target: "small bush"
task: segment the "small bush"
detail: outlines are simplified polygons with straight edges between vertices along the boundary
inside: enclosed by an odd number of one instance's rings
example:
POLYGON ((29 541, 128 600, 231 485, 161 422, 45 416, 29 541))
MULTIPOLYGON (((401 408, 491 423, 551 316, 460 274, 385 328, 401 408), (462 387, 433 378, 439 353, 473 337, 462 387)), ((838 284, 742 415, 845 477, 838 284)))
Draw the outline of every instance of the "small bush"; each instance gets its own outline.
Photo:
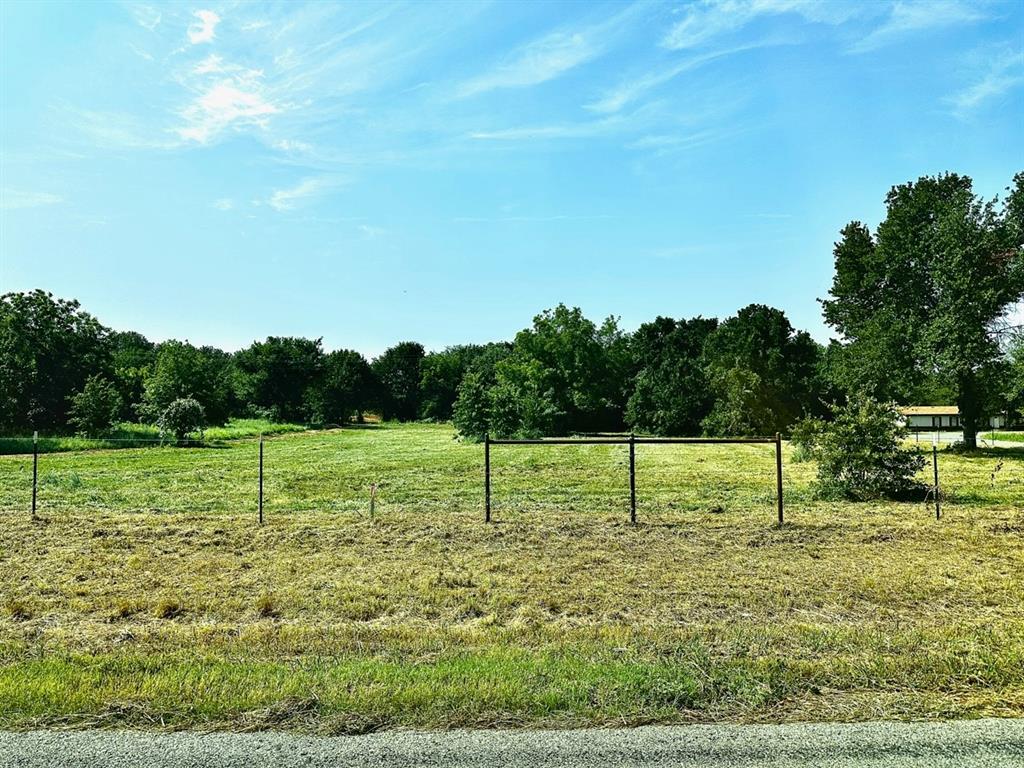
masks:
POLYGON ((824 499, 847 499, 860 501, 881 498, 908 499, 923 492, 924 487, 915 477, 926 463, 920 451, 903 446, 908 433, 895 403, 882 403, 866 397, 853 398, 847 405, 833 408, 833 419, 827 422, 814 419, 804 420, 793 430, 797 453, 818 461, 817 494, 824 499))
POLYGON ((205 425, 205 413, 202 405, 193 398, 180 398, 172 402, 164 411, 159 418, 157 424, 160 430, 161 438, 173 436, 179 444, 184 443, 190 434, 197 433, 202 440, 202 432, 205 425))

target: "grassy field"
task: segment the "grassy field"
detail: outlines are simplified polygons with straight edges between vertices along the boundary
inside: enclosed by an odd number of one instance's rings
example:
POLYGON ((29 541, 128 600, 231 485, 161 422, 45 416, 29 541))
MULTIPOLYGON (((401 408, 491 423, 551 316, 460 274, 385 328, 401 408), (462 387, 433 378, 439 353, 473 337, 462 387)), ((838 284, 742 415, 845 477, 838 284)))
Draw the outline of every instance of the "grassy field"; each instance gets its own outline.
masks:
POLYGON ((786 464, 787 525, 774 526, 773 446, 637 447, 639 525, 629 526, 626 447, 493 448, 495 524, 483 524, 482 447, 455 442, 449 427, 421 425, 282 435, 266 442, 266 523, 256 525, 257 446, 251 439, 216 446, 51 453, 40 460, 39 521, 29 519, 30 456, 0 456, 0 728, 46 725, 310 729, 347 734, 388 727, 543 726, 706 721, 840 720, 1024 715, 1024 450, 939 455, 947 498, 941 522, 927 503, 834 504, 813 500, 811 464, 786 464), (369 485, 379 485, 375 516, 369 514, 369 485))
MULTIPOLYGON (((120 449, 150 447, 153 443, 160 441, 159 429, 154 425, 124 422, 118 425, 102 438, 87 438, 72 436, 41 436, 38 441, 38 449, 40 453, 93 450, 99 448, 120 449)), ((250 419, 232 418, 226 425, 209 427, 204 432, 202 440, 194 439, 195 444, 208 444, 248 437, 254 437, 260 434, 271 435, 303 431, 305 427, 297 424, 277 423, 262 419, 250 419)), ((32 453, 34 439, 30 436, 0 437, 0 455, 32 453)))

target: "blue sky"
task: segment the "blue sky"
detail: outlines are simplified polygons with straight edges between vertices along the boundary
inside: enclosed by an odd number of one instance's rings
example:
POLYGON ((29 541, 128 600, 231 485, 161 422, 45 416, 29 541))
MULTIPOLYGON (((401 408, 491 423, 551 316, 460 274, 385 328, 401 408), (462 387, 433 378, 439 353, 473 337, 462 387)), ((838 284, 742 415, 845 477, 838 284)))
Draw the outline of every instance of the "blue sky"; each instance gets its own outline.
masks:
POLYGON ((656 316, 727 315, 753 301, 777 306, 822 341, 828 338, 817 301, 830 285, 835 234, 851 218, 877 224, 890 185, 948 169, 968 174, 987 197, 1001 193, 1024 162, 1024 3, 951 0, 846 3, 803 0, 728 0, 724 2, 331 4, 4 2, 0 35, 0 292, 40 287, 78 300, 108 325, 233 349, 270 334, 323 336, 326 348, 352 347, 371 355, 410 337, 429 346, 509 338, 537 312, 560 302, 580 306, 595 320, 614 313, 628 330, 656 316))

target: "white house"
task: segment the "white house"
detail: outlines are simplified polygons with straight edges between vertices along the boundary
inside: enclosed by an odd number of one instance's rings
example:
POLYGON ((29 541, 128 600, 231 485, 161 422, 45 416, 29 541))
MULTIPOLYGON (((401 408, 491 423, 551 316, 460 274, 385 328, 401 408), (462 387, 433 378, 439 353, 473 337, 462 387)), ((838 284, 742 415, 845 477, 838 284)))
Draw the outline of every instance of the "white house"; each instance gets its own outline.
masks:
MULTIPOLYGON (((937 430, 958 431, 962 429, 959 408, 954 405, 942 405, 938 406, 904 406, 899 409, 904 416, 907 428, 913 431, 926 431, 937 430)), ((1005 416, 999 415, 990 417, 987 427, 997 429, 1002 428, 1006 422, 1005 416)))

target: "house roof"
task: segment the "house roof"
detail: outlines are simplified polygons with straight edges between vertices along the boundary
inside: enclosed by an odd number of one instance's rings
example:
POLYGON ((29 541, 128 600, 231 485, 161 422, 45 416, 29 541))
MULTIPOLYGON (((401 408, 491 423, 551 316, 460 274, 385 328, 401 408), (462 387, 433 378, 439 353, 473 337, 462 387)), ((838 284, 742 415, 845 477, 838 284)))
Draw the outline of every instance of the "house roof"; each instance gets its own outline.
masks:
POLYGON ((958 406, 952 405, 939 405, 937 406, 903 406, 899 409, 904 416, 959 416, 959 410, 958 406))

